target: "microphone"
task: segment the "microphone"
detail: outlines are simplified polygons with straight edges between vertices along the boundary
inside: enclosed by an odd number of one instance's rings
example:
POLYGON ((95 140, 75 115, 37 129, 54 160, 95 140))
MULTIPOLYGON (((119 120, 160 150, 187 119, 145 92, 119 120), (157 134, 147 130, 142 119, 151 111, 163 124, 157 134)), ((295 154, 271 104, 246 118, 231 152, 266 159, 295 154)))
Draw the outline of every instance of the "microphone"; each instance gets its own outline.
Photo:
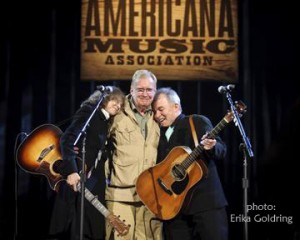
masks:
POLYGON ((99 85, 95 88, 98 88, 96 89, 102 92, 110 93, 114 90, 113 89, 111 86, 107 86, 99 85))
POLYGON ((218 88, 218 92, 222 94, 223 93, 229 92, 236 87, 234 86, 236 85, 230 84, 226 86, 221 86, 218 88))

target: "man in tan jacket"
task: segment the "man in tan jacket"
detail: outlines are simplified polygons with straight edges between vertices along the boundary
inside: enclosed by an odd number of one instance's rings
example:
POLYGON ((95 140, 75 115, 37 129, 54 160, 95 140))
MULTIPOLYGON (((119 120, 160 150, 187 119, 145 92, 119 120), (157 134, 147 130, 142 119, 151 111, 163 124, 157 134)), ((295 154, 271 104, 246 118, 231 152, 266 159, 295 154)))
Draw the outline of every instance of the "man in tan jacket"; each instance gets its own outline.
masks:
POLYGON ((107 224, 106 240, 110 239, 127 239, 134 240, 153 239, 158 240, 162 239, 161 232, 161 223, 141 202, 136 192, 135 186, 136 180, 140 173, 150 167, 155 165, 157 156, 157 150, 159 138, 159 127, 154 120, 151 106, 156 90, 157 79, 153 73, 147 70, 138 70, 133 75, 131 84, 130 93, 126 98, 124 111, 115 116, 113 123, 110 129, 109 145, 111 149, 109 160, 106 164, 106 175, 107 179, 106 198, 107 208, 116 215, 123 219, 131 226, 128 234, 124 237, 117 236, 117 232, 112 233, 109 224, 107 224))

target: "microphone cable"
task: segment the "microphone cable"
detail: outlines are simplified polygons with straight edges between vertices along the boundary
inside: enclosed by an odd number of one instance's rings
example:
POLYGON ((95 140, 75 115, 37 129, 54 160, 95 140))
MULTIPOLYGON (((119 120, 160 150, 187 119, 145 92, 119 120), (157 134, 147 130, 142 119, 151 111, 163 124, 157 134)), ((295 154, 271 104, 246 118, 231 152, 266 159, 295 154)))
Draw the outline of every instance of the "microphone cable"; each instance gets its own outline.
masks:
POLYGON ((21 132, 17 134, 14 146, 14 167, 14 183, 15 189, 14 187, 15 203, 15 218, 14 235, 14 239, 16 240, 18 237, 18 216, 18 165, 16 153, 19 140, 20 140, 21 136, 24 136, 22 140, 22 143, 29 135, 25 132, 21 132))

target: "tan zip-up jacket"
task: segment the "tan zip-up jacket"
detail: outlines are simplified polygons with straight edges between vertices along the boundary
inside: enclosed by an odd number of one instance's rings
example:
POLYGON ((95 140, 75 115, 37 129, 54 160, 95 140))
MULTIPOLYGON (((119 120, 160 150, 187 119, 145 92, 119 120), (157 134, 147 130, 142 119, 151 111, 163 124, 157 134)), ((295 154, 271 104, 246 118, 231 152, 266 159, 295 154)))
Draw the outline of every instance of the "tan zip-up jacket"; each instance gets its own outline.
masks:
POLYGON ((142 135, 141 130, 130 106, 128 99, 126 99, 124 111, 114 117, 113 123, 110 129, 110 138, 112 142, 113 149, 111 158, 113 158, 106 162, 106 175, 107 179, 106 200, 119 201, 135 202, 139 201, 135 188, 136 180, 139 174, 150 167, 155 165, 157 156, 157 150, 159 138, 159 126, 154 120, 152 112, 147 124, 147 135, 146 140, 142 135))

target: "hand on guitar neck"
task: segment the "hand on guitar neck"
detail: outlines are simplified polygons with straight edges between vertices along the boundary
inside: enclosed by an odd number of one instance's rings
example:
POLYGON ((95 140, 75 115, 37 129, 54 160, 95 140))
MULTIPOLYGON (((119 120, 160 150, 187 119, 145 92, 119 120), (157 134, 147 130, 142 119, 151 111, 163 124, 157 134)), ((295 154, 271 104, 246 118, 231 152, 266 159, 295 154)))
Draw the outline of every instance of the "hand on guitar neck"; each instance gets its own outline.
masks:
POLYGON ((211 149, 215 146, 217 142, 216 139, 212 139, 208 137, 208 134, 205 134, 202 138, 201 144, 202 144, 204 149, 206 150, 210 150, 211 149))

